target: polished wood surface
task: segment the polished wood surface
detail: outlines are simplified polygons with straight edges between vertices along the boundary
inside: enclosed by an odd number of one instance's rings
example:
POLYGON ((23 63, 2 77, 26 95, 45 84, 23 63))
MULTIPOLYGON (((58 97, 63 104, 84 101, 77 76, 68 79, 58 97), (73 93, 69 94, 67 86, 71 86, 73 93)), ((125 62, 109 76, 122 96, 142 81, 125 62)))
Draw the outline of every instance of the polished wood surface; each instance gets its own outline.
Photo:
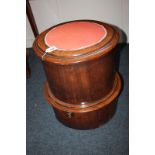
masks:
POLYGON ((70 111, 65 112, 59 109, 56 109, 54 106, 55 115, 56 113, 56 118, 63 124, 71 128, 80 129, 84 130, 85 129, 93 129, 97 128, 111 119, 115 112, 116 108, 116 103, 114 102, 112 102, 106 106, 101 108, 97 110, 94 110, 90 112, 82 113, 80 112, 76 113, 68 112, 70 111))
MULTIPOLYGON (((30 25, 32 29, 34 35, 36 38, 39 34, 39 32, 34 18, 31 7, 29 1, 30 0, 26 0, 26 11, 28 19, 30 23, 30 25)), ((29 78, 30 78, 31 74, 31 70, 29 64, 29 55, 26 49, 26 77, 29 78)))
MULTIPOLYGON (((33 45, 34 51, 42 61, 47 80, 48 86, 45 86, 45 96, 47 101, 53 106, 55 110, 56 116, 60 121, 68 126, 73 128, 84 129, 95 128, 110 118, 114 111, 114 104, 119 94, 121 87, 121 81, 118 74, 116 72, 116 63, 115 65, 116 52, 115 48, 118 42, 119 38, 119 34, 115 28, 108 24, 97 21, 91 21, 102 24, 107 29, 107 34, 105 38, 100 42, 93 46, 78 50, 72 51, 62 51, 58 49, 50 53, 45 54, 45 50, 48 48, 44 41, 44 39, 49 30, 55 27, 55 26, 41 33, 36 39, 33 45), (72 119, 65 118, 66 115, 72 119), (73 119, 71 115, 74 115, 73 119), (72 111, 75 110, 73 114, 72 111)), ((91 20, 79 20, 82 21, 89 21, 91 20)))
POLYGON ((91 129, 96 128, 105 123, 112 117, 116 109, 116 101, 121 89, 121 81, 120 77, 118 73, 116 73, 115 78, 115 82, 113 86, 112 92, 109 95, 105 96, 100 100, 95 101, 95 102, 83 104, 81 105, 67 104, 55 99, 54 96, 53 97, 51 91, 49 88, 48 82, 45 83, 44 92, 45 97, 49 104, 54 108, 56 116, 59 120, 59 121, 68 126, 72 128, 81 129, 91 129))
POLYGON ((39 32, 34 18, 32 10, 30 5, 29 0, 26 0, 26 13, 31 26, 34 36, 37 37, 39 34, 39 32))
POLYGON ((113 84, 115 71, 114 68, 114 54, 113 52, 108 55, 100 57, 100 58, 95 60, 76 63, 68 65, 63 65, 51 63, 43 61, 43 64, 47 79, 52 92, 53 93, 55 97, 64 102, 68 102, 74 104, 79 104, 82 102, 91 102, 99 99, 108 94, 112 88, 113 84))
MULTIPOLYGON (((36 39, 33 45, 33 48, 35 52, 41 60, 52 63, 56 63, 58 64, 65 65, 73 63, 91 60, 95 59, 101 56, 102 55, 107 55, 115 47, 118 42, 119 38, 119 34, 116 30, 116 29, 105 23, 99 22, 100 21, 89 20, 85 20, 88 21, 96 22, 103 25, 106 29, 108 34, 107 35, 102 41, 94 45, 83 49, 72 51, 63 51, 58 49, 53 51, 54 52, 49 53, 44 56, 44 60, 43 57, 42 57, 48 47, 47 45, 46 45, 44 40, 46 35, 51 29, 56 27, 57 26, 64 24, 64 23, 59 24, 48 29, 41 33, 36 39)), ((86 21, 84 20, 79 20, 82 21, 86 21)), ((69 22, 64 22, 67 23, 69 22)))

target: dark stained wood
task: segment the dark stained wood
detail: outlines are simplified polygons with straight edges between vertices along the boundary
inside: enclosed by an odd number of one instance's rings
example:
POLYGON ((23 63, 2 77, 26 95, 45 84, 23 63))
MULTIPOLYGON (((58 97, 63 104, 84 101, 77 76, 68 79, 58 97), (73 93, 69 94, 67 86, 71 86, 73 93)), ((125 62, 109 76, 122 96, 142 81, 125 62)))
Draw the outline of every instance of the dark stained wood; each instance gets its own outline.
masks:
POLYGON ((35 20, 33 15, 32 10, 30 5, 29 0, 26 0, 26 10, 27 16, 31 26, 34 36, 37 37, 39 33, 35 20))
MULTIPOLYGON (((53 106, 55 110, 56 116, 62 123, 70 127, 80 129, 86 129, 95 128, 105 122, 111 117, 115 110, 115 101, 120 93, 121 85, 121 81, 119 76, 116 72, 115 68, 115 48, 118 42, 119 38, 119 34, 115 28, 105 23, 97 21, 91 21, 92 22, 96 22, 104 26, 107 31, 107 35, 105 39, 95 45, 82 49, 74 51, 66 51, 56 50, 51 53, 49 53, 42 57, 44 54, 47 47, 44 41, 45 36, 47 32, 55 26, 41 33, 36 39, 33 45, 34 51, 42 61, 45 72, 47 78, 47 82, 45 85, 45 97, 48 102, 53 106)), ((79 20, 82 21, 89 21, 91 20, 79 20)))
MULTIPOLYGON (((32 29, 34 35, 36 38, 39 34, 37 26, 33 15, 32 10, 30 5, 29 0, 26 0, 26 11, 28 19, 30 23, 30 25, 32 29)), ((29 58, 27 50, 26 53, 26 77, 29 78, 30 78, 31 74, 31 71, 28 60, 29 58)))
POLYGON ((54 96, 60 100, 64 102, 75 104, 79 104, 82 102, 92 102, 97 100, 101 98, 109 93, 113 86, 114 77, 115 73, 114 68, 114 54, 113 52, 108 55, 100 57, 100 58, 95 60, 76 63, 68 65, 63 65, 46 62, 44 60, 43 64, 48 82, 54 96))
POLYGON ((60 122, 72 128, 81 129, 91 129, 96 128, 105 123, 114 115, 116 108, 116 101, 121 89, 121 80, 119 74, 117 73, 115 77, 115 84, 113 88, 113 90, 110 95, 104 97, 100 100, 97 101, 90 104, 88 103, 85 105, 78 106, 73 104, 71 105, 63 103, 60 101, 56 101, 51 94, 50 90, 48 86, 48 83, 45 83, 44 93, 45 95, 46 100, 50 103, 49 104, 53 106, 56 116, 60 122))
MULTIPOLYGON (((55 63, 63 65, 85 61, 91 60, 97 58, 102 56, 100 55, 106 55, 115 47, 118 42, 119 38, 119 34, 118 31, 109 25, 101 22, 96 22, 102 25, 106 28, 108 34, 107 34, 106 38, 101 41, 101 42, 94 45, 93 46, 78 50, 70 51, 66 51, 56 50, 52 52, 45 55, 43 61, 55 63)), ((64 24, 65 23, 61 23, 46 30, 39 35, 39 37, 37 37, 33 45, 33 48, 35 52, 42 61, 42 56, 44 55, 45 51, 48 47, 45 43, 44 40, 46 33, 56 26, 64 24)), ((96 21, 90 20, 79 20, 82 21, 89 21, 94 22, 96 21)), ((69 22, 64 22, 67 23, 69 22)))
POLYGON ((55 113, 58 120, 65 125, 71 128, 80 129, 94 129, 100 126, 110 120, 114 114, 116 109, 116 103, 114 102, 112 102, 106 106, 96 110, 94 110, 90 112, 82 113, 78 112, 74 113, 70 112, 65 112, 59 109, 54 108, 55 113))

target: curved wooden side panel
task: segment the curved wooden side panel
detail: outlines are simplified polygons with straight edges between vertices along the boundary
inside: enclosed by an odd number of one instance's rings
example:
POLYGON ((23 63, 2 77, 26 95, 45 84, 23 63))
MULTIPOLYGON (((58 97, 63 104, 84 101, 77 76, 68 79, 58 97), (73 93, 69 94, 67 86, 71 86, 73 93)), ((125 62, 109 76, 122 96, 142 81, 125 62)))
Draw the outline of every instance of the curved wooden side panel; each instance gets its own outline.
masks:
POLYGON ((81 106, 81 107, 76 108, 74 104, 74 107, 69 107, 62 105, 62 104, 55 101, 54 98, 51 98, 47 83, 46 82, 44 92, 46 100, 50 103, 49 104, 53 106, 57 119, 65 125, 72 128, 79 129, 91 129, 96 128, 105 123, 113 116, 116 109, 116 101, 119 94, 121 90, 121 80, 118 74, 116 74, 116 78, 117 82, 113 92, 105 101, 103 98, 103 101, 98 101, 94 102, 94 105, 87 106, 86 108, 81 106))
MULTIPOLYGON (((116 54, 115 48, 118 42, 119 38, 119 34, 117 30, 112 26, 108 24, 102 22, 90 20, 78 20, 59 24, 52 27, 46 30, 39 35, 36 39, 33 45, 34 51, 42 61, 43 65, 46 75, 48 84, 49 85, 45 84, 45 96, 47 101, 53 106, 55 110, 56 116, 61 122, 70 127, 78 129, 86 129, 95 128, 105 122, 111 117, 115 110, 115 102, 120 92, 121 85, 121 81, 119 76, 116 72, 115 68, 115 52, 116 54), (63 48, 61 49, 47 46, 46 41, 46 34, 50 31, 55 31, 56 27, 64 27, 64 25, 74 25, 88 23, 92 25, 91 22, 105 28, 106 33, 105 37, 90 46, 84 46, 83 45, 81 49, 81 43, 86 45, 81 39, 79 44, 78 42, 78 47, 74 48, 70 45, 73 41, 68 41, 63 45, 67 45, 71 48, 63 48)), ((75 42, 85 36, 81 35, 74 39, 75 42)), ((53 40, 62 45, 62 39, 53 40)), ((67 34, 68 36, 73 35, 73 31, 77 31, 77 29, 73 29, 72 34, 67 34)), ((88 27, 83 26, 79 29, 84 29, 88 27)), ((89 41, 90 37, 88 40, 86 38, 85 42, 89 41)), ((67 28, 67 32, 71 30, 67 28)), ((56 35, 60 37, 60 33, 56 35)), ((94 36, 97 36, 96 31, 94 36)), ((94 32, 91 31, 93 35, 94 32)))
POLYGON ((54 96, 60 100, 64 102, 68 102, 74 104, 79 104, 83 102, 92 102, 100 99, 104 96, 108 94, 111 90, 113 86, 114 80, 115 71, 114 68, 114 54, 112 51, 109 55, 103 56, 93 61, 81 62, 74 64, 67 65, 63 65, 45 62, 43 62, 43 64, 47 79, 49 86, 54 96))
POLYGON ((71 127, 69 128, 82 129, 94 129, 109 121, 111 119, 115 112, 116 108, 116 103, 114 102, 112 102, 106 106, 96 110, 90 112, 80 113, 81 112, 75 113, 69 112, 69 108, 67 112, 65 112, 61 110, 54 107, 53 106, 55 113, 56 117, 60 122, 66 126, 71 127))

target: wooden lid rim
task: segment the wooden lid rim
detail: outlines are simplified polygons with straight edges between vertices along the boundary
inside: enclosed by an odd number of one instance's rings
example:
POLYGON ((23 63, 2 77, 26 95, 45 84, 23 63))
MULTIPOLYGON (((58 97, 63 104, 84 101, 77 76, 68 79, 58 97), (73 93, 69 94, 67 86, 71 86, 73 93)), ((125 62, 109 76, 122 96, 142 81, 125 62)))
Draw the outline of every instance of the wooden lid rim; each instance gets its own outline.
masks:
MULTIPOLYGON (((108 32, 109 35, 103 40, 103 42, 96 45, 95 46, 80 50, 76 50, 76 52, 74 51, 67 51, 68 55, 67 55, 63 53, 65 51, 61 51, 55 50, 57 51, 52 52, 53 54, 49 54, 49 53, 45 56, 44 61, 49 62, 57 63, 62 64, 66 64, 79 62, 89 60, 94 59, 102 55, 107 55, 116 45, 119 39, 119 33, 111 26, 107 24, 103 23, 106 28, 108 32), (54 52, 55 53, 57 54, 55 56, 54 52), (58 53, 59 55, 59 56, 57 55, 58 53), (77 54, 78 52, 78 55, 76 55, 77 54), (74 54, 75 52, 75 55, 74 54)), ((41 33, 36 39, 33 45, 33 48, 37 55, 41 58, 42 58, 42 56, 45 52, 46 46, 43 42, 44 37, 46 34, 51 28, 41 33)))

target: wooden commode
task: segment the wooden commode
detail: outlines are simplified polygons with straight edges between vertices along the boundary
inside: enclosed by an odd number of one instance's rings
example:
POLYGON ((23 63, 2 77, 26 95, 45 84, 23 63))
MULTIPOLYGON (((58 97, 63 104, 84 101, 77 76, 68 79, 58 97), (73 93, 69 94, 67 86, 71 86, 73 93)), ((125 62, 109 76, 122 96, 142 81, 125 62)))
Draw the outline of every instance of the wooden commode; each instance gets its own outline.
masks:
POLYGON ((50 28, 39 35, 36 39, 33 45, 34 50, 37 55, 42 61, 44 69, 47 79, 44 86, 44 93, 45 97, 48 102, 54 109, 57 119, 65 125, 72 128, 79 129, 89 129, 96 128, 110 119, 114 113, 116 107, 115 104, 121 89, 121 82, 120 77, 115 68, 115 56, 116 52, 115 48, 118 42, 119 38, 119 34, 117 30, 112 26, 108 24, 102 22, 90 20, 78 20, 59 24, 50 28))

